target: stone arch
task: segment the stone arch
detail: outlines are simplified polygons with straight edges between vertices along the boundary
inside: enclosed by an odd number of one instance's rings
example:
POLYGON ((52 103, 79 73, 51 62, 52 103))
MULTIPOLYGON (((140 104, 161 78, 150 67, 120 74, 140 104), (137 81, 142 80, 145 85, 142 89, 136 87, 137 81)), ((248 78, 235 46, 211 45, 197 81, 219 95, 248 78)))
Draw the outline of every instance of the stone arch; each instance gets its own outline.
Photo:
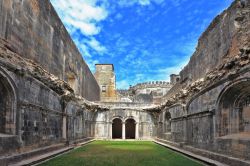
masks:
POLYGON ((238 136, 245 134, 248 134, 250 137, 250 79, 248 78, 244 78, 246 79, 242 79, 235 81, 224 88, 220 94, 217 101, 216 120, 216 135, 218 136, 222 136, 239 134, 238 136))
POLYGON ((125 134, 126 132, 125 138, 128 139, 135 139, 136 137, 136 120, 135 122, 134 118, 126 118, 125 121, 125 134))
POLYGON ((17 116, 18 118, 17 111, 17 94, 16 87, 13 80, 11 78, 8 74, 4 69, 0 68, 0 133, 5 134, 16 135, 18 134, 17 125, 17 116))
POLYGON ((122 123, 123 123, 121 118, 117 117, 114 117, 112 120, 112 139, 122 139, 122 123))
POLYGON ((113 117, 112 117, 111 121, 112 123, 114 119, 121 119, 122 121, 123 122, 124 122, 124 118, 120 116, 115 116, 113 117))
POLYGON ((126 122, 126 120, 131 119, 133 119, 135 122, 135 124, 138 120, 133 116, 128 116, 124 118, 124 122, 126 122))
POLYGON ((171 132, 171 113, 168 111, 166 111, 164 116, 164 120, 165 130, 166 133, 171 132))

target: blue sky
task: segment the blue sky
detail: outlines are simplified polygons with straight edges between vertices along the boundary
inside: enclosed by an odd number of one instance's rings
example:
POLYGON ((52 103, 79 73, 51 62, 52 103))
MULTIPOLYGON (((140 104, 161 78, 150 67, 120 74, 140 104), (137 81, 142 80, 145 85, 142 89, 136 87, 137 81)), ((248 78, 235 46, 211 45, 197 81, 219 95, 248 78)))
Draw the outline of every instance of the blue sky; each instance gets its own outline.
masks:
POLYGON ((216 15, 220 13, 230 5, 233 0, 51 0, 52 3, 82 55, 89 66, 92 72, 95 72, 95 63, 110 63, 114 64, 118 89, 123 89, 141 82, 161 80, 169 81, 169 75, 173 73, 178 74, 181 69, 187 64, 190 57, 194 51, 199 37, 216 15))

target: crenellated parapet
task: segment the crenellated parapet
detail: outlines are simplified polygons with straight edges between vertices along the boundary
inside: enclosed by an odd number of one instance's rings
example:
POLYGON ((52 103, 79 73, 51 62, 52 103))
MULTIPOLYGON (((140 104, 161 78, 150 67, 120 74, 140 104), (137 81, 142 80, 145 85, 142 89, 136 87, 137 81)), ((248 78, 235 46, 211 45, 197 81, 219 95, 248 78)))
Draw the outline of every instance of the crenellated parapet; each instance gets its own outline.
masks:
POLYGON ((172 86, 173 85, 166 81, 148 81, 150 82, 145 82, 136 84, 135 86, 132 86, 128 89, 133 90, 143 89, 150 88, 171 88, 172 86))

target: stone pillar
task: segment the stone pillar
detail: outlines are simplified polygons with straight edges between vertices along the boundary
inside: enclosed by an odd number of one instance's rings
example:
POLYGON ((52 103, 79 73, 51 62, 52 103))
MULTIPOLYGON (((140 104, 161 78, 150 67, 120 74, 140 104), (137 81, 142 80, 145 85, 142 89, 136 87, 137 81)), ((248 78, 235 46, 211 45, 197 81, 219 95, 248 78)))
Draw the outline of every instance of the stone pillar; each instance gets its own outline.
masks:
POLYGON ((126 139, 126 134, 125 131, 126 133, 125 126, 125 122, 122 122, 122 139, 126 139))
POLYGON ((163 116, 163 122, 162 126, 163 124, 162 129, 162 133, 163 139, 165 134, 167 131, 168 133, 167 129, 165 115, 166 117, 166 111, 162 114, 163 116))
POLYGON ((67 137, 67 132, 66 134, 67 130, 67 121, 66 116, 63 116, 63 120, 62 131, 62 135, 63 139, 65 139, 66 141, 67 137))
POLYGON ((112 139, 112 122, 109 122, 109 139, 112 139))
POLYGON ((135 123, 135 139, 139 139, 139 123, 137 123, 139 122, 135 123))
POLYGON ((184 131, 184 142, 187 143, 188 141, 188 131, 190 131, 187 124, 187 115, 184 120, 184 127, 183 125, 184 131))

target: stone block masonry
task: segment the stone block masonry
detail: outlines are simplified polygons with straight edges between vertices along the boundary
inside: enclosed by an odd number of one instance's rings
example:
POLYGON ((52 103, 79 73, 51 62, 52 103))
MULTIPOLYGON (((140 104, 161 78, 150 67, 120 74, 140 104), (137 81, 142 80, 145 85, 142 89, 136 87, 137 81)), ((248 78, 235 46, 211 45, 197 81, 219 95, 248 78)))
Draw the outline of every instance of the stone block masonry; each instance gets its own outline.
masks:
POLYGON ((20 55, 37 63, 50 73, 53 74, 62 80, 67 81, 73 89, 77 95, 82 96, 88 100, 92 101, 96 101, 100 100, 100 89, 94 77, 86 63, 84 61, 81 55, 54 9, 48 0, 23 0, 19 1, 11 0, 0 0, 0 37, 11 43, 12 50, 20 55))

